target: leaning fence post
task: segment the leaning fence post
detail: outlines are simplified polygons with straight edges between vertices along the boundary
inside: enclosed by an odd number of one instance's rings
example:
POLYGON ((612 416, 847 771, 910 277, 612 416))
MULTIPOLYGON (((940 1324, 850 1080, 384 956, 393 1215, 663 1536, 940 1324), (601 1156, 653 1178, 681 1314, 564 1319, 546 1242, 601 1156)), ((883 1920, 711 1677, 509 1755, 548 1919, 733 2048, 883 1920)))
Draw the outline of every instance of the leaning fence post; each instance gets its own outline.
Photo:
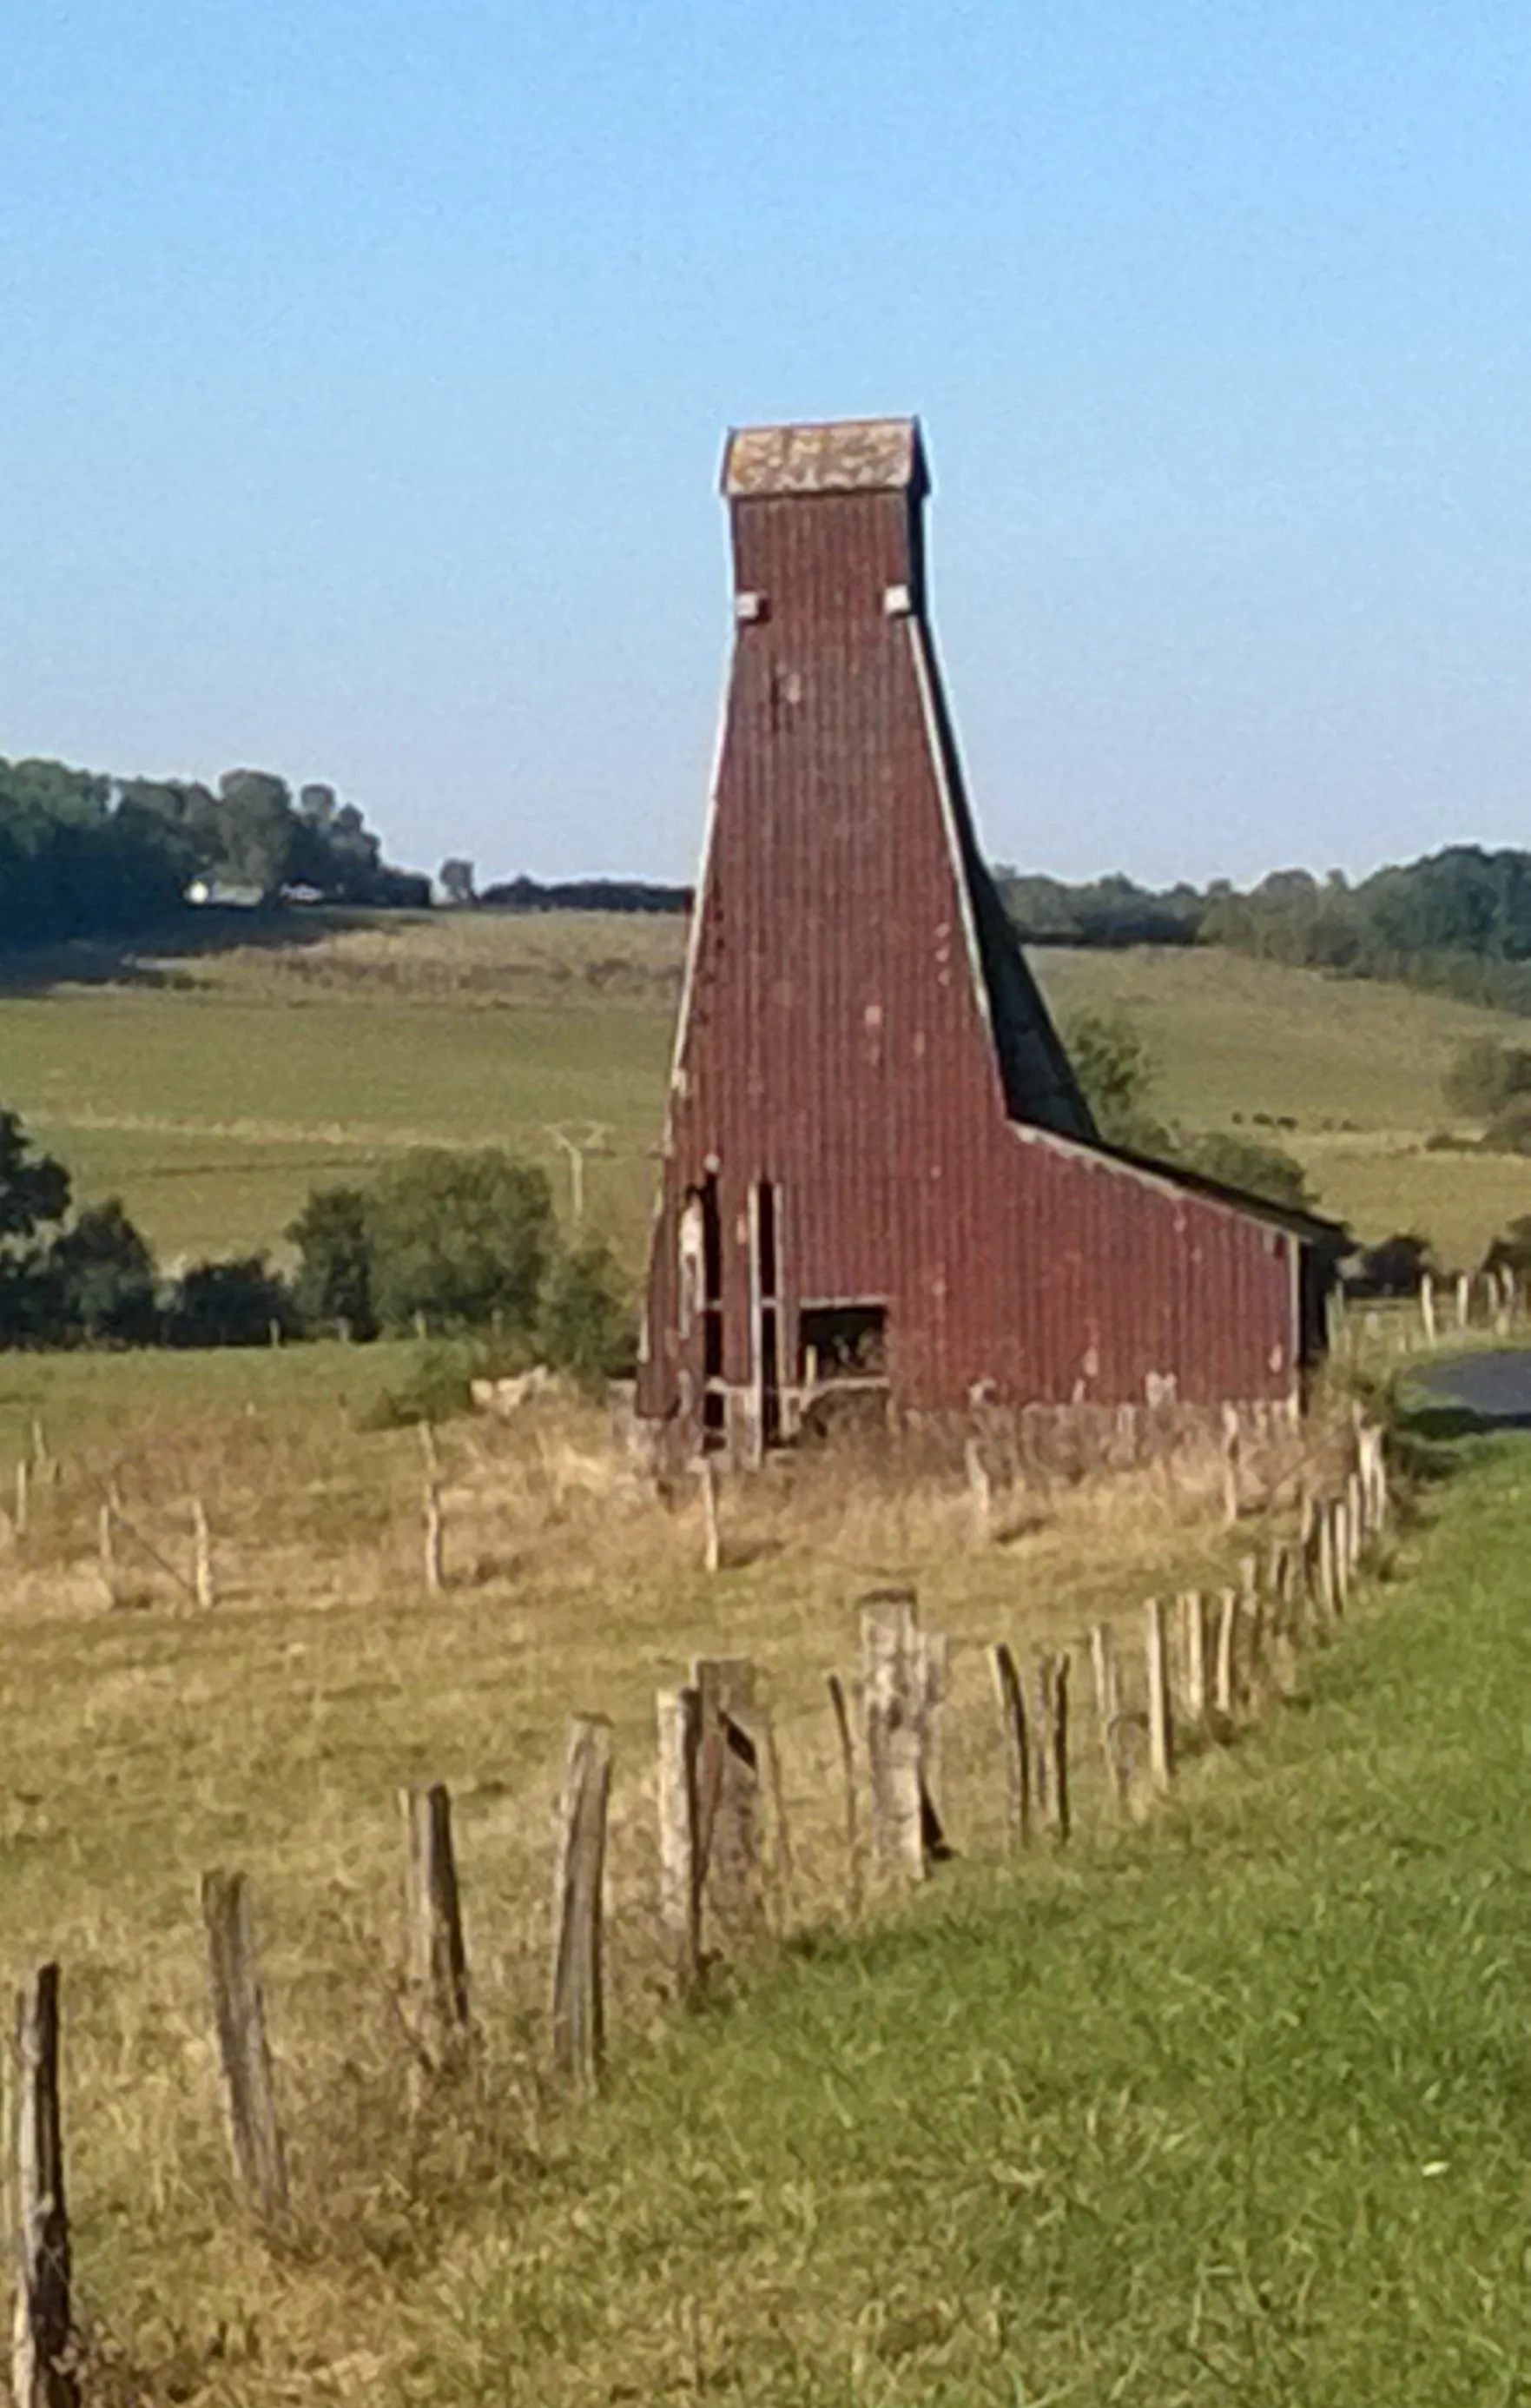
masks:
POLYGON ((604 2056, 603 1938, 604 1872, 611 1757, 611 1727, 607 1718, 579 1716, 571 1721, 561 1817, 554 1895, 554 1944, 551 2001, 551 2053, 555 2072, 579 2086, 592 2086, 598 2078, 604 2056))
POLYGON ((51 1963, 41 1967, 17 1998, 12 2132, 16 2290, 11 2367, 11 2397, 16 2408, 75 2408, 79 2390, 72 2364, 70 2240, 64 2193, 59 2083, 59 1968, 51 1963))
POLYGON ((288 2197, 285 2154, 277 2114, 248 1885, 243 1873, 213 1870, 203 1876, 202 1902, 207 1940, 210 1986, 231 2145, 237 2173, 260 2214, 270 2221, 285 2213, 288 2197))
POLYGON ((1024 1848, 1030 1840, 1031 1788, 1028 1738, 1024 1698, 1020 1677, 1009 1645, 1000 1641, 989 1650, 992 1675, 1000 1712, 1004 1736, 1008 1791, 1008 1826, 1012 1843, 1024 1848))
POLYGON ((467 1970, 452 1833, 450 1793, 442 1784, 401 1789, 399 1799, 406 1842, 406 1985, 411 2028, 419 2049, 434 2070, 461 2057, 470 2031, 467 1970))
POLYGON ((1167 1645, 1163 1601, 1156 1598, 1148 1600, 1145 1610, 1146 1632, 1145 1655, 1148 1701, 1150 1776, 1158 1790, 1168 1790, 1174 1775, 1174 1738, 1167 1645))
POLYGON ((843 1684, 838 1675, 832 1672, 826 1679, 837 1732, 842 1771, 847 1901, 851 1914, 858 1912, 861 1901, 861 1861, 854 1748, 851 1719, 843 1684))
POLYGON ((1093 1626, 1090 1634, 1091 1657, 1097 1723, 1109 1795, 1114 1806, 1121 1810, 1128 1803, 1130 1779, 1122 1742, 1123 1731, 1120 1674, 1112 1626, 1103 1622, 1093 1626))

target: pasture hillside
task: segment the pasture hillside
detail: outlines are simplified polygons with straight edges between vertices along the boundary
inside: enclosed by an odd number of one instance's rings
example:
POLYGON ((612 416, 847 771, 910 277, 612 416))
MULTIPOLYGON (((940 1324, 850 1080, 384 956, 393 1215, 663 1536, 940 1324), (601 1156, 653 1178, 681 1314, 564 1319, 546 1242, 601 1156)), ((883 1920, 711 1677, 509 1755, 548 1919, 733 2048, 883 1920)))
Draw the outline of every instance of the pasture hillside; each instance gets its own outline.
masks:
MULTIPOLYGON (((135 963, 54 960, 50 983, 0 995, 0 1094, 78 1170, 86 1197, 120 1191, 164 1256, 274 1246, 310 1183, 365 1172, 393 1148, 422 1141, 501 1142, 547 1163, 566 1194, 565 1163, 551 1131, 598 1135, 587 1179, 591 1213, 634 1266, 641 1254, 685 940, 680 921, 636 916, 465 914, 303 920, 291 939, 135 963)), ((1122 1004, 1140 1025, 1163 1070, 1155 1109, 1188 1126, 1273 1131, 1302 1160, 1324 1204, 1372 1239, 1410 1224, 1425 1229, 1453 1262, 1472 1260, 1510 1216, 1531 1206, 1531 1172, 1511 1157, 1425 1151, 1425 1139, 1448 1121, 1438 1084, 1454 1045, 1474 1033, 1521 1034, 1521 1024, 1443 999, 1191 947, 1086 953, 1047 948, 1032 955, 1046 990, 1061 1011, 1122 1004)))

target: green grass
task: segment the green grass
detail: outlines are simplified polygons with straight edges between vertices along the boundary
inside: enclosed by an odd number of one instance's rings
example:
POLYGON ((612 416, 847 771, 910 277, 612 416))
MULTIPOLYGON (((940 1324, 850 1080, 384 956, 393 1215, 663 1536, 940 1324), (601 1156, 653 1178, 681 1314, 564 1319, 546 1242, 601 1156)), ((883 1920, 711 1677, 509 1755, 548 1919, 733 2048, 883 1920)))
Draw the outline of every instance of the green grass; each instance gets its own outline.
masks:
POLYGON ((1447 1497, 1412 1574, 1316 1667, 1311 1702, 1191 1782, 1182 1801, 1138 1835, 1006 1880, 974 1870, 869 1940, 826 1942, 759 1985, 743 2009, 678 2034, 591 2122, 575 2162, 472 2229, 450 2258, 396 2394, 465 2403, 712 2395, 776 2408, 850 2408, 852 2402, 1247 2403, 1247 2408, 1509 2408, 1531 2397, 1531 2306, 1524 2260, 1531 2079, 1525 2002, 1531 1982, 1531 1844, 1524 1810, 1531 1637, 1523 1601, 1531 1457, 1504 1447, 1447 1497))
MULTIPOLYGON (((525 920, 488 915, 303 925, 308 941, 151 965, 141 981, 0 994, 0 1093, 77 1170, 86 1198, 120 1191, 164 1256, 276 1246, 311 1182, 364 1174, 393 1147, 418 1141, 503 1142, 548 1165, 563 1197, 568 1166, 549 1130, 594 1124, 606 1133, 587 1172, 591 1212, 635 1268, 641 1259, 685 936, 679 921, 548 914, 525 920)), ((1531 1168, 1504 1157, 1424 1153, 1424 1140, 1445 1121, 1439 1076, 1462 1038, 1520 1025, 1448 1000, 1195 949, 1103 953, 1040 949, 1033 958, 1047 992, 1061 1010, 1122 1003, 1140 1024, 1161 1066, 1159 1111, 1194 1127, 1258 1127, 1255 1114, 1297 1122, 1279 1138, 1304 1160, 1322 1202, 1372 1238, 1413 1223, 1456 1261, 1474 1260, 1509 1217, 1531 1208, 1531 1168)))

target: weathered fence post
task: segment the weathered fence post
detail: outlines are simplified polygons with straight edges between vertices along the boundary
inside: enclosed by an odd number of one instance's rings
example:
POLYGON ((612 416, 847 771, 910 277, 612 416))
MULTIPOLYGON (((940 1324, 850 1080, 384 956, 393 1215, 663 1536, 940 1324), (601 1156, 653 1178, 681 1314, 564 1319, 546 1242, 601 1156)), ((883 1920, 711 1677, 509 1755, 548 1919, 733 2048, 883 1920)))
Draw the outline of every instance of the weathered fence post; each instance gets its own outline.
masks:
POLYGON ((1213 1705, 1220 1731, 1226 1731, 1234 1722, 1237 1696, 1237 1653, 1241 1599, 1237 1590, 1229 1588, 1220 1592, 1214 1668, 1213 1705))
POLYGON ((410 2027, 421 2055, 435 2071, 460 2059, 470 2036, 467 1969, 452 1832, 450 1793, 440 1784, 400 1790, 399 1800, 406 1842, 406 1985, 410 2027))
POLYGON ((104 1500, 99 1510, 97 1525, 97 1542, 99 1572, 108 1606, 113 1609, 119 1604, 118 1569, 115 1541, 115 1515, 111 1500, 104 1500))
POLYGON ((29 1525, 29 1464, 23 1456, 16 1464, 15 1474, 14 1531, 18 1541, 27 1537, 29 1525))
POLYGON ((434 1476, 427 1476, 423 1490, 423 1565, 425 1588, 429 1595, 438 1595, 445 1586, 445 1537, 442 1498, 439 1484, 434 1476))
POLYGON ((192 1500, 191 1513, 193 1543, 193 1590, 198 1608, 210 1611, 217 1603, 215 1574, 208 1522, 202 1500, 197 1497, 192 1500))
POLYGON ((735 1942, 751 1937, 763 1920, 761 1758, 765 1722, 756 1667, 745 1658, 698 1658, 691 1670, 698 1713, 695 1848, 699 1912, 705 1921, 708 1909, 723 1938, 735 1942))
POLYGON ((1168 1790, 1174 1776, 1174 1736, 1170 1692, 1170 1673, 1163 1601, 1156 1598, 1148 1600, 1145 1609, 1146 1635, 1145 1654, 1150 1771, 1154 1786, 1161 1791, 1168 1790))
POLYGON ((701 1973, 700 1897, 696 1845, 697 1804, 697 1762, 700 1727, 700 1702, 694 1687, 660 1692, 657 1698, 659 1838, 660 1842, 660 1921, 662 1934, 681 1998, 693 1996, 701 1973))
POLYGON ((720 1570, 722 1560, 722 1545, 716 1466, 710 1454, 703 1454, 699 1464, 698 1473, 704 1525, 704 1569, 709 1574, 715 1574, 720 1570))
POLYGON ((849 1911, 853 1914, 860 1909, 862 1889, 861 1858, 854 1745, 851 1718, 843 1684, 837 1674, 830 1673, 827 1684, 837 1732, 842 1772, 847 1902, 849 1911))
POLYGON ((1367 1534, 1366 1497, 1363 1481, 1358 1471, 1352 1471, 1348 1477, 1345 1495, 1346 1512, 1347 1570, 1353 1578, 1360 1570, 1367 1534))
POLYGON ((993 1530, 994 1491, 992 1477, 984 1461, 980 1444, 976 1435, 969 1435, 965 1447, 965 1466, 968 1493, 972 1537, 976 1544, 985 1544, 991 1538, 993 1530))
POLYGON ((59 2081, 59 1968, 51 1963, 41 1967, 17 1998, 12 2129, 16 2285, 10 2395, 16 2408, 74 2408, 80 2395, 72 2362, 70 2240, 64 2193, 59 2081))
POLYGON ((1045 1655, 1041 1660, 1039 1681, 1040 1727, 1040 1760, 1047 1765, 1047 1797, 1050 1823, 1060 1843, 1066 1843, 1070 1837, 1071 1820, 1067 1750, 1069 1656, 1066 1652, 1045 1655))
POLYGON ((922 1764, 927 1668, 917 1627, 913 1591, 875 1592, 863 1601, 864 1694, 869 1784, 872 1859, 878 1870, 917 1881, 924 1876, 927 1857, 926 1800, 922 1764))
POLYGON ((1456 1283, 1456 1320, 1459 1330, 1468 1327, 1470 1317, 1470 1275, 1465 1272, 1458 1275, 1456 1283))
POLYGON ((248 1885, 243 1873, 214 1870, 203 1876, 202 1901, 207 1942, 210 1987, 231 2146, 237 2173, 261 2215, 270 2222, 285 2214, 288 2197, 285 2154, 277 2114, 248 1885))
POLYGON ((611 1726, 604 1716, 579 1716, 571 1721, 561 1815, 554 1893, 554 1944, 551 1992, 551 2055, 555 2072, 577 2086, 594 2086, 601 2072, 605 2041, 603 1970, 604 1873, 611 1759, 611 1726))
POLYGON ((1432 1348, 1437 1343, 1437 1317, 1434 1279, 1428 1271, 1422 1275, 1419 1297, 1423 1333, 1425 1344, 1432 1348))
POLYGON ((1208 1673, 1207 1654, 1208 1622, 1205 1598, 1200 1591, 1184 1592, 1180 1598, 1179 1660, 1181 1675, 1181 1701, 1186 1720, 1199 1728, 1206 1725, 1208 1706, 1208 1673))
POLYGON ((1350 1561, 1349 1508, 1342 1495, 1330 1502, 1327 1512, 1330 1527, 1330 1550, 1336 1613, 1343 1615, 1350 1601, 1350 1561))
POLYGON ((1120 1672, 1113 1627, 1103 1621, 1092 1627, 1090 1634, 1091 1659, 1098 1732, 1109 1795, 1113 1806, 1120 1810, 1127 1805, 1130 1789, 1130 1772, 1123 1742, 1120 1672))
POLYGON ((1329 1504, 1323 1502, 1317 1506, 1316 1533, 1316 1594, 1321 1625, 1332 1622, 1341 1611, 1335 1542, 1336 1533, 1329 1504))
POLYGON ((1000 1641, 989 1650, 991 1670, 1001 1717, 1007 1772, 1008 1828, 1012 1844, 1023 1848, 1029 1843, 1031 1821, 1031 1781, 1028 1735, 1024 1698, 1020 1677, 1009 1645, 1000 1641))

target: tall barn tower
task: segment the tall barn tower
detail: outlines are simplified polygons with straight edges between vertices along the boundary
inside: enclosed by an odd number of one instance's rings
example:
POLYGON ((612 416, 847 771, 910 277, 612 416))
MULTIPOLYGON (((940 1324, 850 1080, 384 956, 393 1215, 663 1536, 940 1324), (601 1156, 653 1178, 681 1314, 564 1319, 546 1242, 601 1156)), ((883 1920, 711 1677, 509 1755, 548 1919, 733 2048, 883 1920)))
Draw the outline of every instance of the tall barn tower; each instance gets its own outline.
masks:
POLYGON ((923 518, 929 480, 917 422, 888 420, 744 429, 729 437, 722 478, 732 530, 734 647, 672 1074, 638 1388, 638 1412, 695 1443, 771 1446, 827 1391, 883 1398, 894 1416, 1042 1403, 1253 1403, 1292 1398, 1320 1343, 1335 1228, 1127 1154, 1102 1141, 979 853, 929 629, 923 518))

